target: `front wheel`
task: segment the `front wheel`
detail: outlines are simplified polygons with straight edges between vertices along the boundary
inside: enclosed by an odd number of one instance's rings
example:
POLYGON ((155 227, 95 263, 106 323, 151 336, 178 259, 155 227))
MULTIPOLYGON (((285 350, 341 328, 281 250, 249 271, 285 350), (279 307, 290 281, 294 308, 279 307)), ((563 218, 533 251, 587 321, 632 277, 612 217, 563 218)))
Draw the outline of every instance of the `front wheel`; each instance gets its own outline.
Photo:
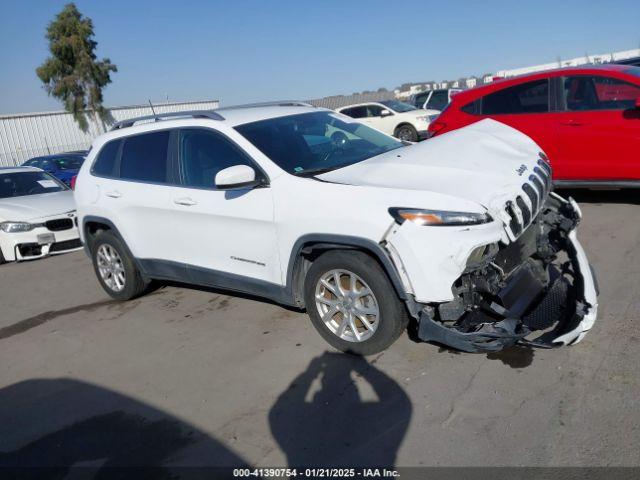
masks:
POLYGON ((401 140, 406 141, 416 142, 418 139, 418 135, 416 130, 413 126, 409 125, 402 125, 397 127, 395 131, 394 136, 401 140))
POLYGON ((407 326, 408 320, 406 309, 398 297, 385 272, 373 258, 363 252, 352 250, 328 252, 319 257, 310 268, 305 279, 305 306, 314 326, 328 343, 339 350, 360 355, 369 355, 381 352, 391 345, 401 334, 407 326))
POLYGON ((91 243, 91 248, 94 270, 103 289, 113 298, 119 300, 128 300, 143 294, 146 289, 147 285, 121 240, 115 235, 107 230, 98 233, 91 243))

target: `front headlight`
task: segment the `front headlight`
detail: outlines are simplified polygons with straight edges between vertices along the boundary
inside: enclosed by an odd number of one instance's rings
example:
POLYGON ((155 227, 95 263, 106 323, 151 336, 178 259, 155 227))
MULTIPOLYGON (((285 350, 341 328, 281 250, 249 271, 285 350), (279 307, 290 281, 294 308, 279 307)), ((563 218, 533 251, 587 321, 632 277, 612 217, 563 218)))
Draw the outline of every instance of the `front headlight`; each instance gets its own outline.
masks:
POLYGON ((404 208, 390 208, 389 212, 396 221, 401 224, 407 220, 419 225, 434 226, 454 226, 475 225, 487 223, 493 220, 488 213, 483 213, 461 212, 433 210, 404 208))
POLYGON ((426 122, 430 121, 430 117, 429 115, 426 115, 422 116, 417 116, 416 119, 418 121, 426 122))
POLYGON ((0 225, 0 230, 5 231, 3 232, 10 233, 27 232, 33 229, 35 225, 25 222, 2 222, 0 225))
POLYGON ((428 117, 429 122, 432 122, 436 120, 439 116, 439 114, 431 114, 433 115, 428 115, 427 119, 428 117))

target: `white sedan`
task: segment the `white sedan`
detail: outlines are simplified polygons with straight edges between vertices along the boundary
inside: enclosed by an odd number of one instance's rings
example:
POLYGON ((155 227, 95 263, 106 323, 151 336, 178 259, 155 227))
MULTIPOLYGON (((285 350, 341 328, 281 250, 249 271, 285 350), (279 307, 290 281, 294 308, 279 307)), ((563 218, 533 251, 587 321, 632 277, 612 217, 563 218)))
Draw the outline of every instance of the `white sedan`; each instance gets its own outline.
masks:
POLYGON ((60 181, 39 169, 30 167, 0 167, 0 262, 28 260, 79 249, 82 245, 78 234, 75 203, 72 191, 60 181))
POLYGON ((346 115, 368 125, 389 135, 393 135, 401 140, 415 142, 421 139, 428 138, 427 130, 430 122, 434 120, 440 112, 435 110, 429 110, 419 109, 410 104, 394 100, 387 100, 379 102, 371 102, 347 106, 336 109, 340 113, 346 115))

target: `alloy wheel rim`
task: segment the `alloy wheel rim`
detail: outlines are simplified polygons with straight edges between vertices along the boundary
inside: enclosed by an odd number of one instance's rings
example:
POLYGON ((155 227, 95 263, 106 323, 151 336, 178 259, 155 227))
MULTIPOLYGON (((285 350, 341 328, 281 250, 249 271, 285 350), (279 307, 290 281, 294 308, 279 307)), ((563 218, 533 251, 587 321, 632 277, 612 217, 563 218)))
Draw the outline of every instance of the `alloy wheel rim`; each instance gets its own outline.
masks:
POLYGON ((411 134, 410 130, 406 128, 402 128, 399 132, 399 137, 402 141, 403 140, 407 141, 411 139, 411 134))
POLYGON ((365 281, 356 274, 347 270, 335 269, 323 274, 317 282, 315 290, 315 298, 317 311, 326 327, 335 335, 343 340, 351 342, 363 342, 371 338, 378 328, 380 321, 380 314, 377 300, 371 289, 365 281))
POLYGON ((121 257, 112 245, 104 244, 98 248, 96 257, 98 270, 101 278, 106 285, 114 292, 119 292, 124 289, 126 281, 124 268, 121 257))

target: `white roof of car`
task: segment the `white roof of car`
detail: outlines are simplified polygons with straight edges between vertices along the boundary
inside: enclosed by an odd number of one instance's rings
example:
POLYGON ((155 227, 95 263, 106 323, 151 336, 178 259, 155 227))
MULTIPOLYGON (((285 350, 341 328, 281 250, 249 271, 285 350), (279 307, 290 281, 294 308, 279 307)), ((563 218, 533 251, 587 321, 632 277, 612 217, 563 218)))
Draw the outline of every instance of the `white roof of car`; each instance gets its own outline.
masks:
POLYGON ((35 167, 21 166, 18 166, 14 167, 0 167, 0 174, 15 173, 30 171, 38 172, 43 171, 40 169, 35 167))
POLYGON ((365 106, 375 104, 384 106, 384 104, 378 101, 372 101, 368 102, 353 104, 348 105, 339 107, 336 111, 340 111, 345 109, 354 107, 365 106))
POLYGON ((225 118, 221 121, 233 126, 254 122, 267 119, 312 112, 323 111, 328 111, 330 110, 313 107, 301 106, 265 106, 261 107, 231 107, 227 109, 223 108, 215 111, 225 118))
POLYGON ((283 105, 272 104, 262 105, 258 104, 252 105, 243 105, 209 110, 186 112, 171 112, 167 114, 159 114, 155 116, 140 117, 127 120, 115 124, 111 131, 107 132, 100 137, 105 141, 130 135, 168 128, 177 128, 197 122, 213 122, 231 127, 263 120, 299 114, 318 112, 334 112, 331 110, 297 102, 301 105, 289 104, 294 102, 287 102, 283 105))

